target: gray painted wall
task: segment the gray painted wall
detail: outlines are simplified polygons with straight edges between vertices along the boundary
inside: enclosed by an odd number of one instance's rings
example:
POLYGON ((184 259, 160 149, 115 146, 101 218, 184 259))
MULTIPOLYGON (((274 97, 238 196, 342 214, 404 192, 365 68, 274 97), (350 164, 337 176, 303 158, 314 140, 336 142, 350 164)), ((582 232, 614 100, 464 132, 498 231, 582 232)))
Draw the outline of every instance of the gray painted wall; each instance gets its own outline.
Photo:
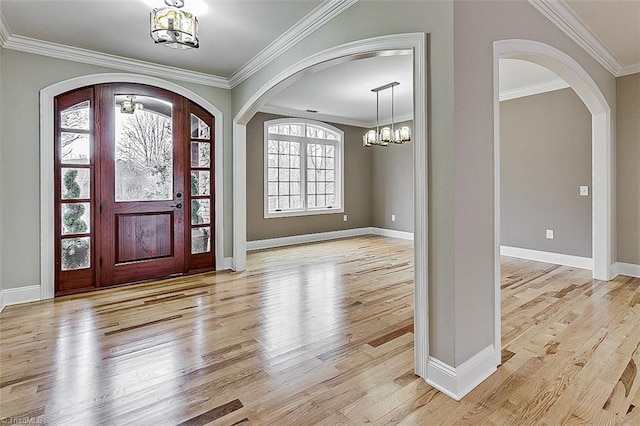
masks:
POLYGON ((494 321, 494 305, 501 302, 494 300, 495 265, 494 242, 494 220, 493 83, 492 43, 497 40, 512 39, 527 39, 541 42, 563 51, 581 65, 599 87, 611 107, 615 118, 615 78, 587 53, 525 0, 511 1, 454 1, 454 52, 455 118, 454 159, 443 166, 455 168, 455 211, 453 216, 455 225, 455 280, 453 284, 455 295, 455 305, 447 307, 454 310, 455 365, 459 365, 487 346, 494 321))
POLYGON ((297 235, 332 231, 371 226, 371 150, 362 146, 363 129, 356 127, 332 123, 330 124, 344 131, 344 199, 345 209, 344 213, 264 219, 264 122, 284 117, 271 114, 258 113, 252 118, 247 127, 247 241, 251 241, 297 235), (343 222, 343 214, 347 214, 349 221, 343 222))
MULTIPOLYGON (((388 147, 372 147, 372 175, 372 227, 409 232, 413 232, 414 219, 413 198, 414 179, 413 174, 413 143, 398 145, 392 144, 388 147), (395 222, 391 220, 391 215, 395 215, 395 222)), ((397 125, 407 125, 413 128, 413 122, 405 122, 397 125)))
MULTIPOLYGON (((413 232, 413 147, 411 143, 386 147, 363 148, 361 141, 362 135, 367 129, 331 123, 345 132, 345 213, 294 217, 265 219, 263 206, 264 174, 264 121, 284 117, 272 114, 257 113, 247 125, 247 239, 249 241, 373 226, 381 228, 409 232, 413 232), (343 222, 343 214, 348 214, 348 222, 343 222), (391 214, 396 214, 396 222, 391 221, 391 214)), ((412 122, 398 123, 412 126, 412 122)))
POLYGON ((617 90, 617 112, 616 154, 617 168, 617 260, 621 262, 640 265, 640 72, 632 75, 618 78, 616 82, 617 90))
MULTIPOLYGON (((42 56, 3 49, 1 66, 2 80, 2 116, 4 125, 2 135, 2 161, 3 167, 0 178, 0 186, 2 190, 2 265, 13 265, 0 271, 5 289, 40 284, 40 236, 39 119, 39 91, 48 86, 74 77, 98 73, 122 71, 56 59, 42 56)), ((230 102, 230 91, 182 82, 175 82, 203 96, 224 113, 224 149, 224 197, 225 208, 224 215, 225 255, 231 257, 232 229, 232 175, 230 102)))
POLYGON ((501 175, 501 245, 592 258, 592 198, 579 196, 579 185, 587 185, 591 190, 591 115, 585 105, 571 88, 500 102, 501 175), (546 239, 545 229, 554 229, 554 239, 546 239))

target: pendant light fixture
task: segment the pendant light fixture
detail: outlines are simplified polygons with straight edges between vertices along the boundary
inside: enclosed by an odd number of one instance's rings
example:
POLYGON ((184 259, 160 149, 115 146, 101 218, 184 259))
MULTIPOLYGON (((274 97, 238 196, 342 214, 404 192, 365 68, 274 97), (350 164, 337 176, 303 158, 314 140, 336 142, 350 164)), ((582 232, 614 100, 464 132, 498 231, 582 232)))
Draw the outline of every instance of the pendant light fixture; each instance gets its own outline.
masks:
POLYGON ((363 146, 370 147, 375 145, 382 146, 389 146, 390 143, 401 144, 411 141, 411 129, 407 126, 403 126, 395 130, 394 115, 394 87, 401 83, 393 82, 373 89, 370 90, 376 93, 376 129, 367 131, 363 136, 363 146), (387 127, 379 128, 379 92, 391 88, 391 127, 387 127))
POLYGON ((134 114, 138 110, 144 109, 144 106, 141 102, 134 102, 135 96, 127 96, 127 100, 122 101, 120 105, 120 112, 126 114, 134 114))
POLYGON ((180 10, 184 5, 184 0, 164 0, 168 7, 153 9, 150 15, 150 34, 156 44, 160 44, 171 48, 180 49, 199 48, 198 29, 198 22, 197 17, 186 11, 180 10))

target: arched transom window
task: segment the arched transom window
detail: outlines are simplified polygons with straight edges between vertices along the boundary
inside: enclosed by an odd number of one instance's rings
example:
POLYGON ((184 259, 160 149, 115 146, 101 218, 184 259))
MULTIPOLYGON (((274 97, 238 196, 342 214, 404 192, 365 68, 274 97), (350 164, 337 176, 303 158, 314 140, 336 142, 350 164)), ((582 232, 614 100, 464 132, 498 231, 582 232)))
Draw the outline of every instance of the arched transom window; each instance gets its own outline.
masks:
POLYGON ((265 152, 264 207, 265 218, 330 213, 338 213, 343 211, 343 143, 344 133, 339 129, 321 122, 297 119, 279 119, 265 122, 264 154, 265 152))

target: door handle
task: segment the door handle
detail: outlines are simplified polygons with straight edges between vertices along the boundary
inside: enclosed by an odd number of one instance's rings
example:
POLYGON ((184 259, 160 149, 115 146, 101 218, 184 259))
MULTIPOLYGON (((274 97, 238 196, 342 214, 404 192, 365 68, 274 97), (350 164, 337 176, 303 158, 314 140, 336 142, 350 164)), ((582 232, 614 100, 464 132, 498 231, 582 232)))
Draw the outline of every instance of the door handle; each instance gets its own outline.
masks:
POLYGON ((176 207, 174 208, 181 209, 182 207, 182 203, 179 203, 170 207, 176 207))

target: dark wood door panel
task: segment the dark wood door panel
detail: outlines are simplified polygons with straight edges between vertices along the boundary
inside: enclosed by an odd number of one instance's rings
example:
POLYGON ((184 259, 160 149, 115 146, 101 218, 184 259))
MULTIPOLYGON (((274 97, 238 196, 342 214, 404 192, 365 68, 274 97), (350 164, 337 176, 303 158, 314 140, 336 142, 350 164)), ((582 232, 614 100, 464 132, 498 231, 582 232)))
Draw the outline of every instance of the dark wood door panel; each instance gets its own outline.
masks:
POLYGON ((173 256, 174 251, 173 224, 173 211, 161 213, 116 215, 117 229, 116 233, 117 245, 116 263, 156 259, 164 257, 173 256))
POLYGON ((68 271, 60 271, 60 282, 65 285, 58 285, 56 292, 57 295, 62 295, 77 292, 81 290, 90 290, 95 288, 94 281, 94 271, 93 268, 84 269, 68 271))
POLYGON ((169 276, 185 272, 185 223, 184 219, 185 169, 185 142, 188 138, 187 129, 185 99, 176 94, 148 86, 109 84, 101 86, 101 195, 103 226, 101 232, 103 237, 101 246, 102 260, 101 286, 105 286, 169 276), (126 99, 143 103, 142 107, 131 112, 123 113, 121 103, 126 99), (118 189, 118 182, 127 184, 118 189), (144 182, 142 190, 136 186, 144 182), (164 176, 161 182, 155 179, 164 176))

